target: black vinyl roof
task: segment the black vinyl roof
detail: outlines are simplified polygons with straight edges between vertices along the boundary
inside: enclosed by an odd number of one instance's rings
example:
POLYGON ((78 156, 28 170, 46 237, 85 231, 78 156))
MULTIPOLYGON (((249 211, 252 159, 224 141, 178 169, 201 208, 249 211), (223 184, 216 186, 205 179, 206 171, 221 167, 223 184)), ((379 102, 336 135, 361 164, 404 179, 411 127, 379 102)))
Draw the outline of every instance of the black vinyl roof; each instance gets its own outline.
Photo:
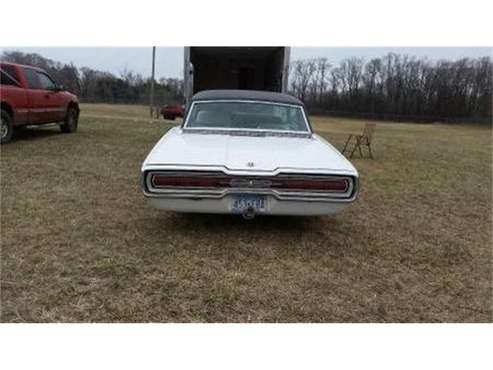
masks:
POLYGON ((192 101, 207 100, 248 100, 265 101, 297 105, 303 105, 303 103, 298 99, 290 95, 275 92, 252 90, 205 90, 195 94, 192 98, 192 101))

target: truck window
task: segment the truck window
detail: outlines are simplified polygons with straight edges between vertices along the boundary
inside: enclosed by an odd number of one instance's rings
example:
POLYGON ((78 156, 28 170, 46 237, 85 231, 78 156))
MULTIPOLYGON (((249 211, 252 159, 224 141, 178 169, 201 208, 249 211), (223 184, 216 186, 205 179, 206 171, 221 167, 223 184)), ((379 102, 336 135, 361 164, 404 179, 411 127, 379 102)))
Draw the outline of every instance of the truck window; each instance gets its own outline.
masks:
POLYGON ((0 85, 19 86, 19 85, 14 79, 10 77, 11 76, 2 70, 0 70, 0 85))
POLYGON ((38 75, 36 71, 28 68, 24 68, 25 75, 27 80, 28 86, 31 89, 40 89, 40 83, 38 77, 38 75))
POLYGON ((6 64, 2 64, 1 63, 0 68, 2 70, 1 79, 0 77, 1 84, 5 85, 9 85, 20 86, 19 80, 20 82, 20 80, 17 74, 15 67, 6 64))
POLYGON ((40 84, 40 88, 46 90, 54 90, 56 85, 51 78, 47 75, 41 72, 38 72, 37 70, 38 77, 40 84))

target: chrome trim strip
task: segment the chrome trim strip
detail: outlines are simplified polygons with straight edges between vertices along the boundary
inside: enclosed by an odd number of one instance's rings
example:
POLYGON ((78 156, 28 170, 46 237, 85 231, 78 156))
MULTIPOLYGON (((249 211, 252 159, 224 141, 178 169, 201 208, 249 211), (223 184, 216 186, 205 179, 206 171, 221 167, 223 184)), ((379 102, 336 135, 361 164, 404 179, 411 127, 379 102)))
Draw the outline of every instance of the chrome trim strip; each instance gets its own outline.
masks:
POLYGON ((185 132, 197 134, 223 135, 240 136, 261 137, 271 135, 269 136, 290 137, 305 138, 309 138, 314 134, 307 132, 299 132, 276 130, 267 130, 259 129, 255 130, 239 129, 227 129, 213 128, 209 129, 205 128, 183 128, 182 131, 185 132))
POLYGON ((220 172, 228 175, 247 176, 274 176, 285 173, 294 174, 301 174, 308 175, 312 174, 317 175, 327 175, 327 176, 340 174, 342 176, 354 177, 357 175, 342 169, 320 168, 309 168, 311 169, 296 167, 277 167, 273 170, 253 169, 255 170, 245 169, 236 169, 230 168, 224 165, 197 164, 191 165, 176 163, 177 164, 151 163, 145 164, 141 171, 158 171, 162 168, 166 171, 195 171, 220 172))
POLYGON ((146 197, 153 198, 194 199, 221 199, 228 195, 239 194, 249 194, 268 195, 273 196, 277 199, 283 201, 295 201, 318 202, 350 203, 349 202, 355 201, 357 192, 356 192, 349 198, 330 198, 298 196, 284 196, 272 191, 260 191, 253 189, 235 189, 234 191, 228 190, 220 194, 209 194, 175 193, 161 194, 151 193, 143 189, 143 193, 146 197))
MULTIPOLYGON (((231 194, 252 194, 271 195, 280 200, 320 201, 337 202, 350 202, 355 199, 358 192, 358 178, 350 176, 343 176, 349 180, 349 189, 343 193, 331 193, 309 192, 290 191, 260 188, 224 188, 220 189, 214 188, 184 189, 175 188, 167 189, 162 189, 153 187, 150 174, 161 171, 156 171, 150 170, 142 173, 141 178, 141 184, 144 195, 150 197, 191 198, 195 199, 204 198, 220 199, 231 194)), ((293 177, 298 177, 295 173, 293 177)), ((176 173, 181 171, 172 171, 176 173)), ((217 175, 223 175, 221 172, 217 175)), ((288 176, 291 174, 283 174, 288 176)), ((339 179, 341 177, 335 176, 339 179)))

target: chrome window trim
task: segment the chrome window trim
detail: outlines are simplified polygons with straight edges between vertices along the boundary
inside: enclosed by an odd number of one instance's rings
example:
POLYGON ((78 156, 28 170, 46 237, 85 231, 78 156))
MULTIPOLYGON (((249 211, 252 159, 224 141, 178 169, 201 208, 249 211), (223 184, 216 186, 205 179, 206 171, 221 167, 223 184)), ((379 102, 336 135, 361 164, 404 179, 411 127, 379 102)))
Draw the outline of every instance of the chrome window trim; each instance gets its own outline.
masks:
POLYGON ((214 132, 218 131, 229 132, 253 132, 266 133, 289 134, 293 134, 297 135, 302 134, 307 135, 307 134, 311 135, 313 132, 309 123, 304 107, 301 105, 264 101, 252 100, 230 99, 232 100, 224 99, 219 100, 201 100, 193 101, 187 112, 186 118, 181 127, 184 132, 189 131, 209 131, 214 132), (301 110, 304 120, 306 131, 280 130, 252 129, 241 128, 209 127, 187 127, 190 116, 196 103, 219 103, 217 102, 249 103, 285 106, 296 108, 301 110))

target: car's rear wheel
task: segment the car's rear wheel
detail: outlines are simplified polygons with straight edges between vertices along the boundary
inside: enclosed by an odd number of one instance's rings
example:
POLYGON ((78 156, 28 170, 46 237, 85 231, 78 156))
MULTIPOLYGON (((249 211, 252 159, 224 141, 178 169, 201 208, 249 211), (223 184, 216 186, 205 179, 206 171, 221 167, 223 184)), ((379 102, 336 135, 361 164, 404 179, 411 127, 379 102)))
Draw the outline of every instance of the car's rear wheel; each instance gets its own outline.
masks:
POLYGON ((60 126, 61 131, 64 133, 71 133, 76 131, 78 126, 78 113, 75 107, 70 107, 67 112, 67 113, 66 117, 64 121, 60 126))
POLYGON ((0 142, 1 144, 5 144, 11 141, 13 133, 12 118, 8 112, 2 109, 1 111, 0 128, 0 142))

